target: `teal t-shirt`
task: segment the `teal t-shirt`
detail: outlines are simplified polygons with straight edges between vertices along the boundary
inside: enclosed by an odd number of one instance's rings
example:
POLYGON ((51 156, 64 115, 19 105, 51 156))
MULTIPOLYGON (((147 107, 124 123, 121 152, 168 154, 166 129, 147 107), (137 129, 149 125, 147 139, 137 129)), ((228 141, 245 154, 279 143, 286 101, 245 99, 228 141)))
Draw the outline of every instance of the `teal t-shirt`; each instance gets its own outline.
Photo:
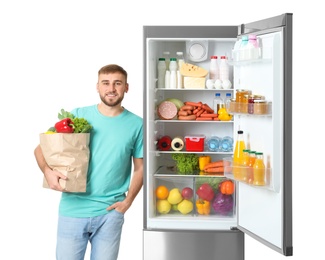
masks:
POLYGON ((85 193, 62 193, 59 209, 59 214, 63 216, 74 217, 92 217, 102 215, 107 213, 106 208, 115 202, 123 200, 130 184, 132 165, 132 158, 143 158, 143 119, 126 109, 119 115, 115 117, 108 117, 101 114, 98 110, 97 105, 84 107, 75 109, 70 112, 77 117, 85 118, 93 127, 90 137, 90 158, 87 179, 87 187, 85 193))

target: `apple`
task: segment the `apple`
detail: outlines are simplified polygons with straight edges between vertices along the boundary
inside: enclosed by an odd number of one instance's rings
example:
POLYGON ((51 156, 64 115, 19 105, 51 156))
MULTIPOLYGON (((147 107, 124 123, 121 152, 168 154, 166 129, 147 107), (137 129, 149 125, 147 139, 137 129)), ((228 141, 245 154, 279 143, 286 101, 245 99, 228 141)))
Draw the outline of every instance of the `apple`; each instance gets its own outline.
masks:
POLYGON ((188 200, 192 198, 193 196, 193 189, 189 187, 185 187, 184 189, 183 187, 181 194, 183 198, 188 200))

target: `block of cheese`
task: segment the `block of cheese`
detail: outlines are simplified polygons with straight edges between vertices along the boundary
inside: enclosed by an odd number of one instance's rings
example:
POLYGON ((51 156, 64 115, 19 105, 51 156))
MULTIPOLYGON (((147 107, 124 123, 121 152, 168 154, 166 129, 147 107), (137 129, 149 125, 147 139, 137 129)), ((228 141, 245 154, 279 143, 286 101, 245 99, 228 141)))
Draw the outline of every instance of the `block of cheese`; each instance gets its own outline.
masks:
POLYGON ((182 76, 186 77, 205 77, 208 73, 208 71, 198 66, 188 63, 183 63, 183 64, 180 69, 180 72, 182 76))
POLYGON ((184 88, 187 89, 204 89, 205 87, 205 77, 184 77, 184 88))

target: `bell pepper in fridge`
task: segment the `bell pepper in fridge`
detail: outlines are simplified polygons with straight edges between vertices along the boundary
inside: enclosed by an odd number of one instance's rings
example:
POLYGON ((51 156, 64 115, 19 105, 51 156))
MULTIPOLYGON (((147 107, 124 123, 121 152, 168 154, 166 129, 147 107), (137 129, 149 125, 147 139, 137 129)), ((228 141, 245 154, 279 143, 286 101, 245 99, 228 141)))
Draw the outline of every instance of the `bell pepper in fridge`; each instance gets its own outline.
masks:
POLYGON ((200 198, 204 200, 211 201, 214 197, 214 191, 210 184, 208 183, 204 183, 197 189, 196 193, 199 197, 200 198))
POLYGON ((73 121, 69 118, 65 118, 60 121, 56 123, 54 127, 55 127, 57 133, 72 133, 74 132, 73 121))
POLYGON ((210 202, 206 200, 200 199, 199 198, 196 202, 196 207, 198 214, 205 215, 209 215, 210 213, 210 202))

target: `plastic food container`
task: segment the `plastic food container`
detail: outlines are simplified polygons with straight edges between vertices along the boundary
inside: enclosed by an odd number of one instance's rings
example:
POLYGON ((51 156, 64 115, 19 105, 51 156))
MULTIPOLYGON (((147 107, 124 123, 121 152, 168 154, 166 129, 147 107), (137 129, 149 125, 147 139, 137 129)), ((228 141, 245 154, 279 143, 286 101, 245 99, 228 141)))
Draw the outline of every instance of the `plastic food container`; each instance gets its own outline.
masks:
POLYGON ((185 136, 185 145, 186 151, 197 151, 199 152, 204 151, 205 135, 193 135, 189 136, 185 136))

